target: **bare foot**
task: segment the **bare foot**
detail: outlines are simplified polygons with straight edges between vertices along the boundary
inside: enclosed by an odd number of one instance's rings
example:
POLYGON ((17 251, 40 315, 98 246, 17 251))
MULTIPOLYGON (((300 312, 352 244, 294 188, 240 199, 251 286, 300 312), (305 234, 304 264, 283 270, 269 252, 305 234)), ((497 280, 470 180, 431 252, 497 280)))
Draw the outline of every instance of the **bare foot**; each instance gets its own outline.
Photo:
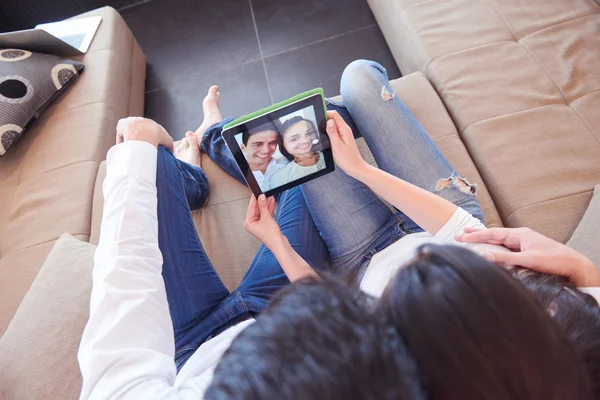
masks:
POLYGON ((209 127, 223 120, 223 118, 219 109, 219 97, 220 99, 219 86, 214 85, 209 88, 207 96, 203 100, 202 104, 204 119, 200 127, 196 130, 194 134, 200 139, 209 127))
POLYGON ((190 164, 195 166, 200 167, 201 165, 200 151, 198 143, 198 138, 193 132, 189 131, 185 135, 186 137, 176 143, 174 149, 174 153, 175 157, 190 164))

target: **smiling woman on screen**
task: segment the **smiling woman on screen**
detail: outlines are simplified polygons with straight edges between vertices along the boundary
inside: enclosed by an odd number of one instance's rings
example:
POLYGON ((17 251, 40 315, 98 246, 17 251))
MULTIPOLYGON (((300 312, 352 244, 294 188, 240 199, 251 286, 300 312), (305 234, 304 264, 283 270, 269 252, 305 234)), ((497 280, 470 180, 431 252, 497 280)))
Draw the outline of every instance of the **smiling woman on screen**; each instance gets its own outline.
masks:
POLYGON ((319 143, 319 138, 318 131, 315 125, 311 120, 296 116, 285 121, 281 126, 279 140, 279 151, 291 162, 271 176, 270 181, 270 187, 274 188, 296 180, 303 177, 311 174, 325 167, 325 160, 320 152, 313 152, 313 146, 319 143))

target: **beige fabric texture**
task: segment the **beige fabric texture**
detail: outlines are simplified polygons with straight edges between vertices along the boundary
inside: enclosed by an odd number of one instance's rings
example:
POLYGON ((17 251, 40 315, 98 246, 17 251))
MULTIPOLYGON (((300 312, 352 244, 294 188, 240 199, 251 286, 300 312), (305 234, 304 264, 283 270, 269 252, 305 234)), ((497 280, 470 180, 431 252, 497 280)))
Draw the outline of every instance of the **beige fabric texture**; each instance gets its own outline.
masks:
POLYGON ((77 239, 65 233, 56 242, 0 342, 0 399, 77 399, 81 388, 81 377, 77 360, 77 352, 82 334, 89 315, 89 303, 92 280, 93 259, 96 246, 77 239))
MULTIPOLYGON (((206 252, 227 288, 233 290, 238 286, 260 245, 258 241, 242 229, 250 194, 249 189, 228 175, 209 159, 206 155, 202 153, 202 167, 209 180, 210 196, 207 204, 199 210, 193 212, 192 216, 206 252)), ((464 176, 479 184, 478 198, 482 206, 488 226, 502 226, 499 216, 487 189, 458 135, 456 129, 439 98, 425 77, 419 72, 390 82, 398 96, 407 106, 424 127, 457 171, 464 176)), ((97 243, 100 226, 103 202, 101 183, 105 175, 105 168, 102 164, 98 177, 95 190, 92 220, 92 243, 97 243)), ((363 139, 359 139, 361 151, 368 161, 376 164, 363 139)))
POLYGON ((431 81, 458 129, 459 134, 482 177, 506 226, 528 226, 563 243, 570 237, 582 216, 592 195, 593 188, 600 180, 600 77, 597 71, 600 64, 600 5, 594 0, 368 0, 396 60, 404 74, 420 71, 431 81))
POLYGON ((143 111, 145 68, 145 58, 129 29, 118 13, 108 6, 83 15, 100 15, 103 20, 87 54, 75 58, 85 64, 85 70, 73 86, 41 116, 0 161, 0 337, 10 321, 54 242, 65 232, 86 240, 90 239, 92 200, 99 163, 105 159, 107 151, 114 143, 116 121, 129 115, 141 115, 143 111))
POLYGON ((600 269, 600 246, 598 245, 600 236, 600 184, 595 186, 594 194, 582 219, 572 236, 567 243, 568 246, 576 250, 590 259, 596 267, 600 269))

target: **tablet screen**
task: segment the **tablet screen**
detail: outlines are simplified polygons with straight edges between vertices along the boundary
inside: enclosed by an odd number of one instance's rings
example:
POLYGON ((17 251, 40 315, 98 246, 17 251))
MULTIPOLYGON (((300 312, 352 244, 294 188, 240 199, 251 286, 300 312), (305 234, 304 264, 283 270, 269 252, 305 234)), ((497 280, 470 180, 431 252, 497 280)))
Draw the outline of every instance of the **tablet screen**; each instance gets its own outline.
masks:
POLYGON ((314 96, 317 100, 310 98, 287 105, 229 129, 224 135, 233 153, 253 192, 271 195, 282 191, 334 170, 328 137, 324 131, 325 121, 325 112, 321 96, 314 96), (231 136, 236 143, 231 143, 231 136))

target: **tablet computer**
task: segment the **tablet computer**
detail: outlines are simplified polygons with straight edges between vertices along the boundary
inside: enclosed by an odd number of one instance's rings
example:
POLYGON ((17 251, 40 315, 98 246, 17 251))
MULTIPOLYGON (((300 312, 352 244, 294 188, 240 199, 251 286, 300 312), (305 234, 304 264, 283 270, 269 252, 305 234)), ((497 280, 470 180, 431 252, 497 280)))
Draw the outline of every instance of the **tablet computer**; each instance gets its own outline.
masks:
POLYGON ((329 173, 335 169, 330 143, 326 131, 327 116, 323 90, 319 88, 298 95, 285 101, 235 120, 225 125, 222 132, 223 137, 250 188, 256 197, 263 193, 268 197, 329 173))

